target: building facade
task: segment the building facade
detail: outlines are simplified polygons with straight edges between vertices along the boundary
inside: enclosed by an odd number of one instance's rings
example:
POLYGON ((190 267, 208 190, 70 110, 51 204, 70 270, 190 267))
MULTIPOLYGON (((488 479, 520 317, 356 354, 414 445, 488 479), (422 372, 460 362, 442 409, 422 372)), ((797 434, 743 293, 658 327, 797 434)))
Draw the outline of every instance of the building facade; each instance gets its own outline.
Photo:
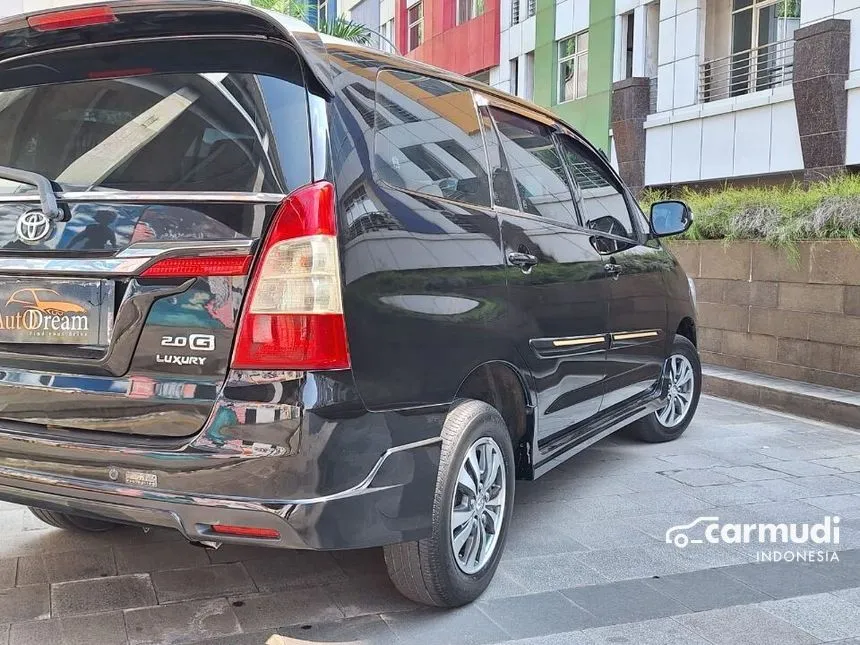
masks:
POLYGON ((615 11, 613 0, 362 0, 350 7, 350 17, 385 35, 393 33, 397 49, 406 56, 461 73, 553 109, 606 152, 610 151, 610 120, 612 89, 612 65, 615 11))
POLYGON ((620 170, 633 186, 656 186, 750 180, 776 182, 797 179, 815 180, 860 162, 860 0, 615 0, 614 88, 612 125, 620 170))

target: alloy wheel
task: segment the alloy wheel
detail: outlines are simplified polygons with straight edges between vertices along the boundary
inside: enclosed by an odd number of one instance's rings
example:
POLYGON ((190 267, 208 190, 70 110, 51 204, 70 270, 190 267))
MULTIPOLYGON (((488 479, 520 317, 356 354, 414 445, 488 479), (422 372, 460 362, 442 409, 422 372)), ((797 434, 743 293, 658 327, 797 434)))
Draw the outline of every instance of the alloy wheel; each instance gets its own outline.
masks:
POLYGON ((688 358, 680 354, 674 354, 667 360, 667 368, 669 379, 669 391, 667 405, 657 413, 657 418, 664 427, 671 428, 676 426, 684 421, 691 408, 695 392, 695 381, 693 368, 688 358))
POLYGON ((465 573, 470 575, 478 572, 489 562, 495 551, 501 531, 505 510, 507 488, 506 481, 506 470, 503 454, 499 446, 492 438, 484 437, 475 442, 469 449, 460 467, 451 512, 451 533, 452 547, 458 567, 465 573))

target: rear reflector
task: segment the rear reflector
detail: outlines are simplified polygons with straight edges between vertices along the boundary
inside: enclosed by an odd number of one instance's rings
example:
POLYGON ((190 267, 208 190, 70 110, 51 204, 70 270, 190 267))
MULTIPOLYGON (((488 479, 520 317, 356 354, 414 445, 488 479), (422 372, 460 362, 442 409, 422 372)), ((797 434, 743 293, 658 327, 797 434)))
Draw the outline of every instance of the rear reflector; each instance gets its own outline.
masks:
POLYGON ((299 370, 348 368, 350 364, 342 305, 340 274, 336 228, 334 187, 329 182, 319 182, 297 190, 288 197, 278 210, 263 245, 257 267, 253 273, 237 336, 232 366, 237 369, 268 369, 299 370))
POLYGON ((140 276, 146 278, 180 278, 226 276, 242 276, 247 274, 251 263, 251 256, 213 256, 211 257, 188 257, 168 258, 157 262, 143 271, 140 276))
POLYGON ((32 16, 27 18, 28 25, 35 30, 43 32, 98 25, 117 22, 116 16, 109 6, 97 6, 65 10, 32 16))
POLYGON ((260 539, 280 539, 280 534, 278 530, 265 528, 240 526, 226 525, 211 525, 211 531, 217 534, 260 539))

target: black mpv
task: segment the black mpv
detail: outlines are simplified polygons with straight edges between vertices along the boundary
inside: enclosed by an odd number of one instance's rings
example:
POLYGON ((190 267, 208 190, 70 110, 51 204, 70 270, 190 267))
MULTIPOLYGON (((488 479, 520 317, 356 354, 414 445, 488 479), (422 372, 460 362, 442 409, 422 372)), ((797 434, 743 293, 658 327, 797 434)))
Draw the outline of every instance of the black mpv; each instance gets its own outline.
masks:
POLYGON ((150 1, 86 5, 0 21, 0 499, 30 506, 39 519, 62 528, 101 532, 119 524, 168 527, 206 547, 229 543, 301 549, 338 549, 383 546, 390 576, 405 596, 430 605, 455 606, 472 601, 486 588, 497 566, 513 509, 515 479, 535 479, 589 445, 628 425, 646 442, 679 438, 695 413, 701 385, 692 285, 659 238, 685 231, 692 217, 682 202, 659 202, 647 219, 601 153, 550 112, 464 77, 315 33, 302 23, 237 4, 207 0, 150 1))

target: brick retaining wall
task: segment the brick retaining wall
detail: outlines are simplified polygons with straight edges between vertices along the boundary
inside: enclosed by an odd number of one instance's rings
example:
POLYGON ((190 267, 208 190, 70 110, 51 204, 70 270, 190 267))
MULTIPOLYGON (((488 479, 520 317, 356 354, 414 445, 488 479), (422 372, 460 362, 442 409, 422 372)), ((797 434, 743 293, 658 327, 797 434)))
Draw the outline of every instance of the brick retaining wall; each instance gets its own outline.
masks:
POLYGON ((670 247, 696 284, 698 295, 698 335, 700 351, 705 362, 818 384, 860 391, 860 248, 846 241, 805 242, 799 245, 799 261, 791 262, 784 251, 759 242, 675 241, 670 247))

